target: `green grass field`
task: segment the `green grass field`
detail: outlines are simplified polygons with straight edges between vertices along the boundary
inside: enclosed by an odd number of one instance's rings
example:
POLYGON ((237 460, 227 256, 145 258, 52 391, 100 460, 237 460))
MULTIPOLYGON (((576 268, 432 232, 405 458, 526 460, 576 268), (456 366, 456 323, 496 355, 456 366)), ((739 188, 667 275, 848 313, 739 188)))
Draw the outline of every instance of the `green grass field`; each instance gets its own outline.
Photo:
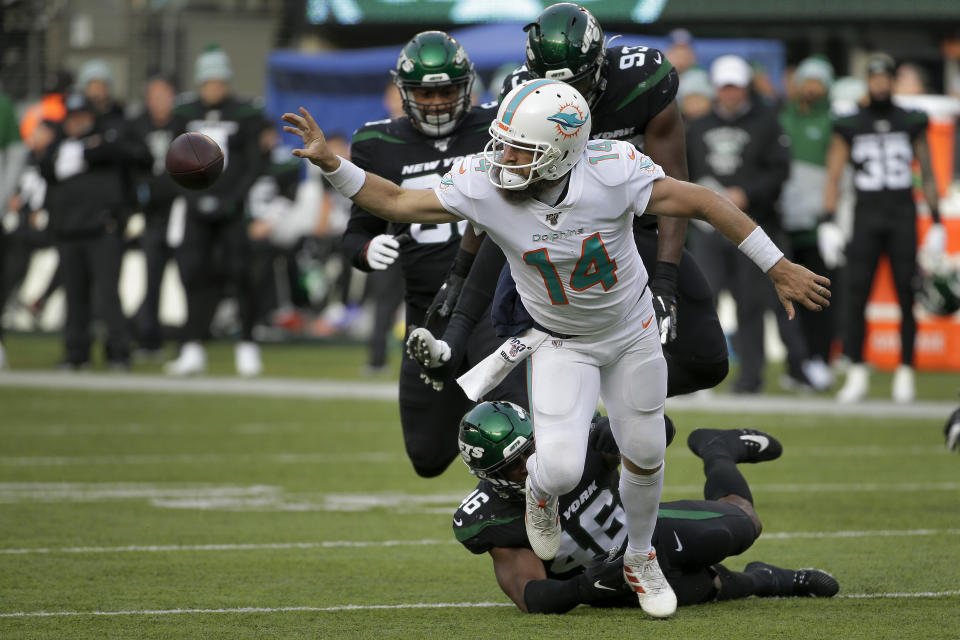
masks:
MULTIPOLYGON (((960 460, 942 447, 942 419, 834 418, 822 415, 720 416, 691 412, 673 414, 681 435, 669 450, 665 498, 700 497, 703 476, 698 461, 684 446, 685 435, 697 427, 758 427, 778 435, 786 450, 781 460, 744 468, 766 531, 748 552, 727 562, 734 570, 757 558, 782 566, 823 568, 839 578, 842 597, 830 600, 750 600, 685 608, 669 621, 646 620, 636 611, 607 611, 581 607, 562 617, 526 616, 510 606, 498 588, 487 557, 471 555, 454 541, 449 518, 474 483, 458 460, 440 479, 417 479, 403 455, 397 408, 393 402, 94 392, 0 387, 0 638, 645 638, 958 638, 960 630, 960 460)), ((359 347, 300 347, 269 348, 264 354, 269 374, 359 377, 364 355, 359 347)), ((7 347, 14 365, 28 369, 58 355, 46 339, 10 336, 7 347)), ((927 397, 950 401, 956 376, 920 377, 927 397)), ((219 347, 211 353, 213 371, 229 372, 229 349, 219 347)))

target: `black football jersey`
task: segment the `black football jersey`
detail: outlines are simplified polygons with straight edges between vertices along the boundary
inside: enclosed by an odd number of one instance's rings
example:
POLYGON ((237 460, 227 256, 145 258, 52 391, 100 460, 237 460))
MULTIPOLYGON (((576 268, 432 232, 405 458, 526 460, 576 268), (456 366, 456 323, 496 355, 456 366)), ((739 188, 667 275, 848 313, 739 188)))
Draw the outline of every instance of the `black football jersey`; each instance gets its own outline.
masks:
MULTIPOLYGON (((675 99, 679 82, 677 72, 661 51, 643 46, 613 46, 605 51, 605 71, 606 87, 591 112, 593 120, 590 139, 613 139, 630 141, 642 151, 643 147, 643 135, 649 122, 675 99)), ((525 64, 505 78, 500 95, 500 99, 521 83, 533 78, 525 64)), ((642 226, 656 226, 656 216, 642 216, 635 221, 642 226)))
MULTIPOLYGON (((560 521, 563 533, 558 553, 555 559, 544 564, 550 578, 564 579, 578 574, 598 556, 606 553, 613 548, 621 548, 626 542, 625 516, 618 492, 619 477, 616 470, 608 469, 603 454, 590 450, 587 455, 583 478, 574 491, 559 498, 560 521)), ((522 499, 506 500, 496 493, 488 481, 481 481, 473 492, 464 499, 453 518, 453 529, 458 540, 474 554, 484 553, 495 547, 508 548, 530 548, 525 529, 524 516, 525 503, 522 499)))
POLYGON ((848 116, 837 118, 834 122, 834 131, 845 139, 850 147, 850 160, 854 169, 853 182, 856 192, 857 208, 867 210, 874 209, 903 209, 914 212, 912 172, 911 166, 914 156, 912 144, 916 137, 925 133, 927 125, 927 116, 922 112, 893 107, 879 111, 867 107, 860 108, 848 116))
POLYGON ((206 106, 200 99, 188 94, 183 102, 175 106, 174 115, 177 124, 173 132, 178 135, 186 131, 203 133, 213 139, 224 153, 224 165, 222 174, 212 186, 200 192, 180 191, 192 197, 201 198, 211 196, 219 200, 219 215, 242 216, 245 211, 245 203, 248 192, 261 173, 264 161, 260 140, 260 135, 266 124, 259 102, 229 95, 220 105, 206 106))
MULTIPOLYGON (((406 116, 393 119, 367 123, 354 134, 351 146, 351 160, 358 166, 406 188, 417 189, 434 188, 451 166, 468 156, 482 151, 489 138, 488 128, 496 113, 496 104, 488 103, 471 109, 463 121, 451 135, 443 138, 429 137, 414 128, 406 116)), ((354 205, 344 237, 344 248, 355 266, 369 270, 362 257, 365 244, 375 236, 385 233, 408 234, 411 241, 401 243, 399 260, 405 277, 407 303, 425 311, 439 289, 456 254, 467 222, 436 224, 391 224, 354 205)))

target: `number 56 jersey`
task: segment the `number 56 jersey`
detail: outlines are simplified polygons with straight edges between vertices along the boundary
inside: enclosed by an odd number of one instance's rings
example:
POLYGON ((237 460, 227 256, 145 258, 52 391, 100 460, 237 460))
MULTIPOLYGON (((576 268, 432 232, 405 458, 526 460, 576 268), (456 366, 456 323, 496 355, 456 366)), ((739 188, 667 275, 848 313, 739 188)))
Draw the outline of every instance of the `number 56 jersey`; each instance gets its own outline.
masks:
POLYGON ((655 181, 665 176, 661 168, 627 141, 593 140, 587 146, 582 157, 570 172, 567 194, 555 207, 531 198, 514 203, 487 179, 490 165, 481 154, 466 159, 444 176, 435 192, 446 210, 471 222, 478 231, 486 232, 504 251, 525 308, 538 324, 554 332, 573 335, 597 334, 623 321, 637 304, 649 279, 632 235, 632 219, 645 211, 655 181))

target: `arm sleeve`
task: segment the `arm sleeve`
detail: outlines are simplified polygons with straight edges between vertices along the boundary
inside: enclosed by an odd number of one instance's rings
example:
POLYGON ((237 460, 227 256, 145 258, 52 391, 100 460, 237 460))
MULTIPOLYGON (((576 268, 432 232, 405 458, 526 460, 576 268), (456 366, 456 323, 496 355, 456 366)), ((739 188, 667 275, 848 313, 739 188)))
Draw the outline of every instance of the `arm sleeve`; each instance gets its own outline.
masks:
POLYGON ((748 199, 748 210, 766 211, 772 208, 779 197, 782 186, 789 176, 790 162, 791 158, 788 138, 783 132, 776 117, 770 117, 764 124, 761 140, 768 141, 763 145, 764 152, 760 160, 758 168, 753 178, 742 185, 748 199))
POLYGON ((502 250, 489 237, 485 237, 463 286, 461 294, 442 339, 450 345, 452 352, 465 354, 468 339, 477 323, 481 321, 493 298, 500 272, 506 260, 502 250))

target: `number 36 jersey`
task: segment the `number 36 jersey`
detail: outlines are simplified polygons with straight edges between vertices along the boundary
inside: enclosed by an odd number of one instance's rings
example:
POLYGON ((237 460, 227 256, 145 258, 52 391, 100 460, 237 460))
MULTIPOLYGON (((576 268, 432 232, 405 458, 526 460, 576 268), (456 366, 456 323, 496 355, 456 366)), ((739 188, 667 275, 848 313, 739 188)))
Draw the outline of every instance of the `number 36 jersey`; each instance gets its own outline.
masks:
POLYGON ((907 210, 912 216, 915 208, 912 192, 912 173, 911 164, 914 156, 912 144, 916 137, 926 132, 927 117, 923 112, 906 110, 895 106, 885 109, 860 108, 852 114, 835 120, 833 125, 835 133, 839 134, 850 146, 850 157, 854 170, 853 182, 856 192, 856 209, 871 213, 877 210, 888 211, 892 209, 907 210))
POLYGON ((627 141, 595 140, 588 143, 583 156, 570 173, 566 197, 554 207, 531 198, 516 203, 509 200, 488 179, 489 164, 481 154, 464 160, 447 173, 435 191, 446 210, 471 222, 477 230, 485 232, 504 250, 524 306, 537 323, 555 332, 574 335, 594 335, 622 321, 636 305, 648 280, 647 272, 639 256, 632 233, 633 219, 645 211, 655 181, 665 176, 661 168, 627 141))

